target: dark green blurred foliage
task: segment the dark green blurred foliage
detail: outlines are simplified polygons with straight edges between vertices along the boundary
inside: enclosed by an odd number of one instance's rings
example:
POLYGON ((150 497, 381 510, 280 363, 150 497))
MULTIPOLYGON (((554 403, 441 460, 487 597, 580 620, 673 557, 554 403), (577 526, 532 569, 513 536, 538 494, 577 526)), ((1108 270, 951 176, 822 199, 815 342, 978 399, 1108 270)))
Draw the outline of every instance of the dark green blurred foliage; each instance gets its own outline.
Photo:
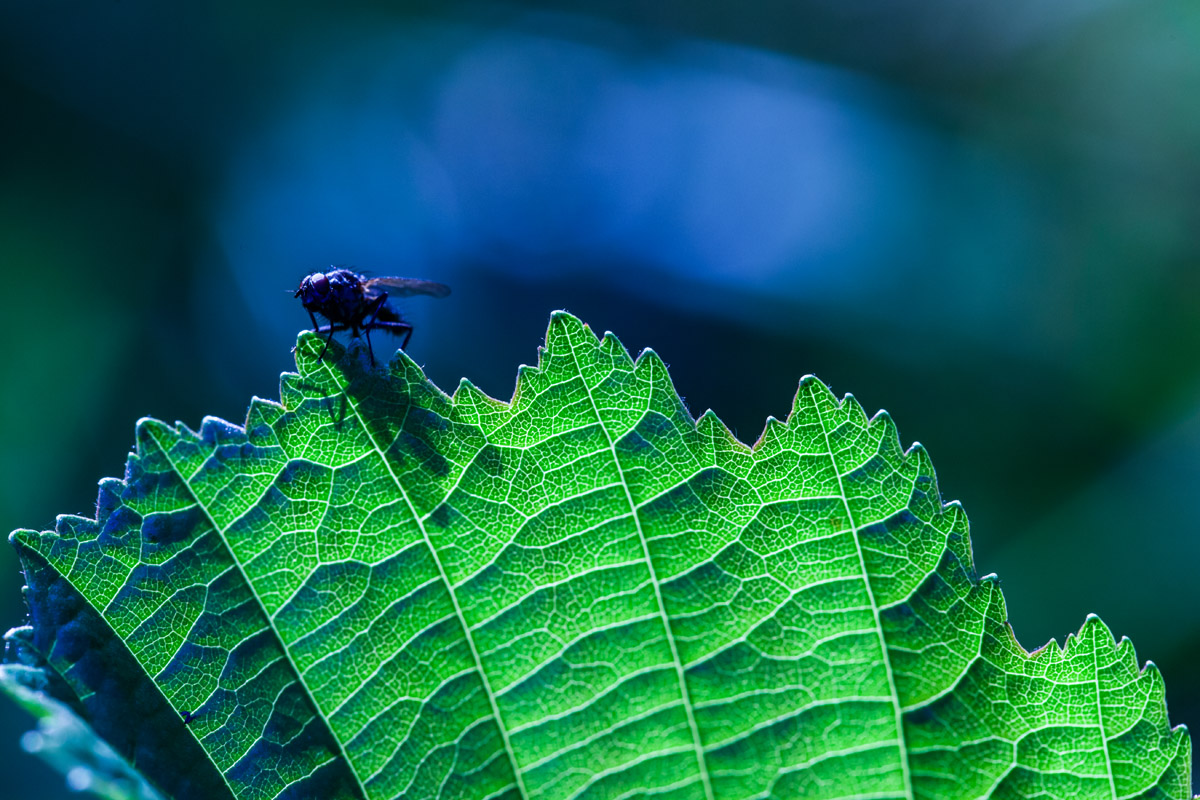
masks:
MULTIPOLYGON (((123 3, 9 3, 0 8, 0 258, 5 356, 0 361, 0 528, 51 527, 55 513, 91 511, 97 479, 120 471, 140 415, 198 423, 205 413, 240 422, 250 395, 273 397, 296 333, 308 320, 289 291, 303 274, 333 262, 451 282, 451 299, 405 306, 418 328, 410 351, 447 390, 464 374, 497 397, 508 397, 515 364, 533 361, 550 309, 566 308, 635 349, 654 346, 695 414, 711 406, 747 441, 788 408, 798 378, 809 371, 871 408, 888 407, 905 437, 929 448, 944 492, 967 507, 979 569, 1001 574, 1016 635, 1029 649, 1077 629, 1093 611, 1163 669, 1173 723, 1200 722, 1200 589, 1192 576, 1200 549, 1192 511, 1200 486, 1200 6, 1185 0, 970 4, 925 0, 886 4, 806 2, 744 8, 719 3, 343 4, 337 13, 312 5, 123 3), (741 379, 730 385, 712 365, 737 362, 741 379)), ((27 719, 0 708, 0 760, 17 765, 15 793, 63 786, 16 746, 27 719)), ((0 620, 17 625, 23 616, 13 552, 0 547, 0 620)))

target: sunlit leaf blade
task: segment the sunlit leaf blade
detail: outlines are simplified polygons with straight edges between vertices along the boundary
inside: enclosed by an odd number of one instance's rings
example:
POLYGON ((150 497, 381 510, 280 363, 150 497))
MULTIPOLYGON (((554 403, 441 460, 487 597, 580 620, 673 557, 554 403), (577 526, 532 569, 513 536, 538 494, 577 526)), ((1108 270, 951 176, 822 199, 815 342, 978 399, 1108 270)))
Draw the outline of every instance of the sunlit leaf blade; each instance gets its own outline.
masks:
POLYGON ((35 651, 90 707, 97 730, 112 741, 137 741, 138 717, 104 706, 105 668, 133 670, 144 702, 195 717, 155 731, 165 746, 201 753, 195 782, 171 785, 162 762, 140 769, 175 796, 435 798, 754 798, 1189 797, 1190 739, 1168 725, 1161 678, 1153 667, 1139 671, 1132 648, 1092 618, 1066 644, 1027 654, 1011 635, 996 581, 975 576, 965 516, 957 504, 943 505, 924 449, 904 450, 886 413, 869 420, 852 397, 840 402, 814 377, 802 380, 787 422, 771 420, 753 449, 741 445, 711 412, 693 421, 653 351, 633 361, 612 335, 599 339, 572 315, 556 313, 536 368, 522 367, 511 404, 492 400, 464 381, 452 399, 435 388, 406 356, 372 373, 361 350, 336 347, 319 363, 320 338, 305 334, 297 345, 298 374, 283 377, 280 404, 255 399, 244 429, 209 418, 199 432, 144 419, 123 480, 102 483, 97 521, 63 516, 55 532, 13 534, 29 577, 35 651), (111 639, 104 659, 72 646, 63 626, 76 620, 111 639))

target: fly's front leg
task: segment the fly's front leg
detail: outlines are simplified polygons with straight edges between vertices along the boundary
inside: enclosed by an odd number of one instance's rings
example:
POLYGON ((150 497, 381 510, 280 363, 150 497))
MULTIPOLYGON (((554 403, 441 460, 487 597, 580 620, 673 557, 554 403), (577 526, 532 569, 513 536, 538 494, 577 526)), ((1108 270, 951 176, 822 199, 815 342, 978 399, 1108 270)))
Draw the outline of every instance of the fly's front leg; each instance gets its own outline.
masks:
POLYGON ((321 363, 324 355, 332 339, 334 332, 339 331, 346 330, 347 326, 334 324, 329 324, 331 325, 315 327, 315 332, 318 334, 328 332, 328 336, 325 341, 325 344, 318 357, 318 363, 321 363))
MULTIPOLYGON (((317 321, 313 311, 307 309, 313 326, 312 331, 317 334, 329 333, 329 338, 326 339, 325 346, 321 352, 321 356, 323 356, 334 331, 344 330, 345 326, 332 324, 325 326, 320 326, 317 321)), ((296 345, 291 348, 292 353, 296 353, 296 345)))

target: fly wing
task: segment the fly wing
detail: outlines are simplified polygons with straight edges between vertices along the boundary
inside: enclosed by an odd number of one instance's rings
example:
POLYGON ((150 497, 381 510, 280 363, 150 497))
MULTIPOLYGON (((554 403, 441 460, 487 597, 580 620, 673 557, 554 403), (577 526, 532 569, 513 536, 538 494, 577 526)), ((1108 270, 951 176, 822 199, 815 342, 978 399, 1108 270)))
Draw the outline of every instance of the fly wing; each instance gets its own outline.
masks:
POLYGON ((392 297, 405 297, 417 295, 426 295, 438 298, 447 297, 450 293, 450 288, 443 284, 422 279, 399 277, 377 277, 366 279, 365 284, 366 291, 370 294, 376 296, 385 291, 392 297))

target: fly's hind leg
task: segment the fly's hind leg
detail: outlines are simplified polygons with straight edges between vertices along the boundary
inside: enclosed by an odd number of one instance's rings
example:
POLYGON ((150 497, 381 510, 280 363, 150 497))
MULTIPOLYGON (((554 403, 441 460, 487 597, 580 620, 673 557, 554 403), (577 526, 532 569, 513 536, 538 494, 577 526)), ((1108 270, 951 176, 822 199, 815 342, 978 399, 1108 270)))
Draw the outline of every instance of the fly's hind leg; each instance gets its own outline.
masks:
POLYGON ((370 332, 373 327, 380 327, 387 323, 377 323, 377 318, 381 310, 384 306, 388 298, 388 292, 383 292, 376 300, 373 307, 370 312, 369 316, 363 324, 364 333, 367 343, 372 367, 376 366, 372 346, 370 339, 370 332))
POLYGON ((402 350, 406 349, 412 334, 413 326, 409 323, 398 321, 374 321, 370 327, 381 329, 398 336, 403 335, 404 337, 401 347, 402 350))

